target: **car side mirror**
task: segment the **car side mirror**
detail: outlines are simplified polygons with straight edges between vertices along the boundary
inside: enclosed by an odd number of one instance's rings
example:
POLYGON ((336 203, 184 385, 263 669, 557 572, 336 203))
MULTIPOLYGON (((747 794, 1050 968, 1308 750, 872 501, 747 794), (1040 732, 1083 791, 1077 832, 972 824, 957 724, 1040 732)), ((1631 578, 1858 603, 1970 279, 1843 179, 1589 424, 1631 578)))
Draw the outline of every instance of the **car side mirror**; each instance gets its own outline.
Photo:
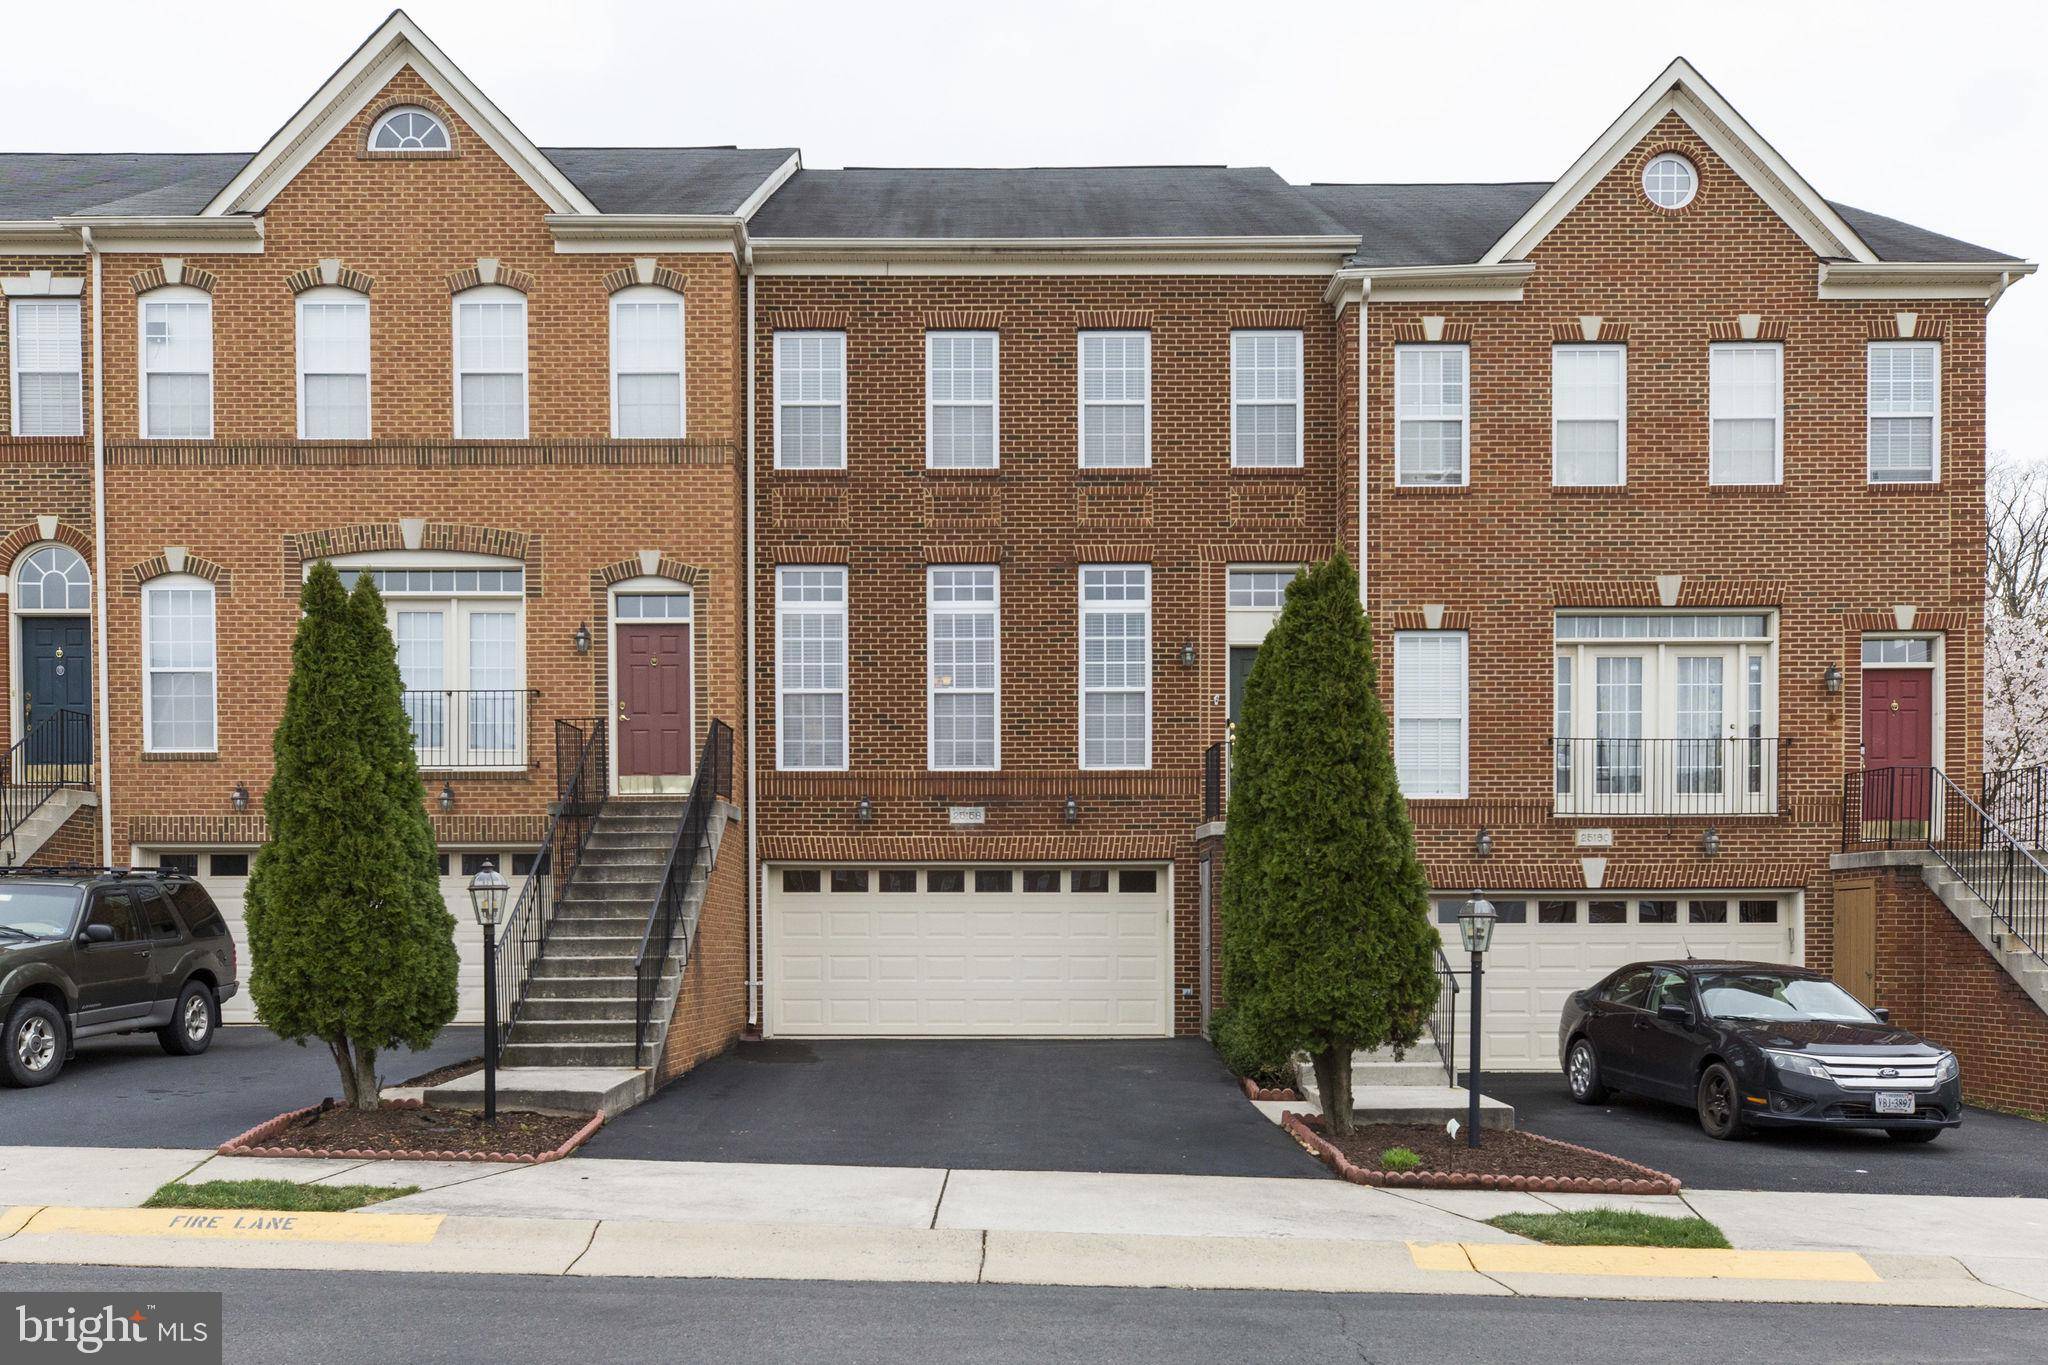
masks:
POLYGON ((1873 1013, 1880 1022, 1889 1023, 1891 1019, 1891 1013, 1889 1009, 1885 1007, 1873 1007, 1873 1013))
POLYGON ((93 923, 86 925, 80 937, 82 941, 89 944, 107 943, 116 940, 116 933, 112 926, 102 923, 93 923))
POLYGON ((1691 1009, 1682 1004, 1667 1003, 1660 1005, 1657 1013, 1659 1018, 1664 1021, 1688 1026, 1693 1022, 1691 1009))

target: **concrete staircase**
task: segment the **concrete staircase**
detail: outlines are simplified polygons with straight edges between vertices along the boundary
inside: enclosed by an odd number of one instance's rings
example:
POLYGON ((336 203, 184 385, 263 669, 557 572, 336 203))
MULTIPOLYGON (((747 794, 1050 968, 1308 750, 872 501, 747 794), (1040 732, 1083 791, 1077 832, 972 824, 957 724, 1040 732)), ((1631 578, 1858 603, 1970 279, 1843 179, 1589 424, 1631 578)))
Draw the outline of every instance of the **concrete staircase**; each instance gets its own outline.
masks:
MULTIPOLYGON (((1443 1123, 1454 1117, 1464 1124, 1469 1110, 1469 1096, 1465 1088, 1448 1085, 1441 1050, 1426 1037, 1397 1060, 1391 1048, 1354 1052, 1352 1059, 1353 1113, 1358 1122, 1409 1123, 1443 1123)), ((1512 1129, 1515 1125, 1513 1106, 1481 1094, 1481 1123, 1485 1128, 1512 1129)), ((1296 1059, 1297 1088, 1307 1100, 1321 1107, 1313 1065, 1304 1055, 1296 1059)))
MULTIPOLYGON (((2043 1012, 2048 1014, 2048 964, 2026 943, 1997 921, 1986 903, 1939 858, 1931 854, 1915 854, 1924 881, 1946 907, 2043 1012)), ((2010 872, 2016 883, 2016 899, 2023 905, 2048 905, 2048 882, 2040 870, 2023 861, 2010 872)), ((1961 855, 1963 857, 2002 858, 2003 854, 1961 855)))
POLYGON ((38 855, 49 839, 81 808, 98 805, 97 793, 80 788, 62 788, 53 793, 47 801, 0 842, 0 865, 14 867, 29 866, 48 859, 39 859, 38 855))

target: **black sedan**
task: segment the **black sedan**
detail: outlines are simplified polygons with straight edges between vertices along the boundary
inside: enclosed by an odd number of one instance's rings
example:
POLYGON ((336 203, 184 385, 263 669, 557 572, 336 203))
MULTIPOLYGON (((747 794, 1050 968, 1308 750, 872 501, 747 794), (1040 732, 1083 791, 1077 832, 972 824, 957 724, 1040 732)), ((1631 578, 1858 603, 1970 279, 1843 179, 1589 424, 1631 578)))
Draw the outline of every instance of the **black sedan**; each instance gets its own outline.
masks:
POLYGON ((1960 1073, 1956 1056, 1890 1024, 1885 1011, 1868 1009, 1824 974, 1799 967, 1728 961, 1678 960, 1632 964, 1568 998, 1560 1023, 1560 1058, 1572 1097, 1581 1104, 1601 1103, 1614 1089, 1693 1106, 1707 1135, 1730 1140, 1757 1126, 1876 1128, 1901 1141, 1926 1142, 1961 1123, 1960 1073))

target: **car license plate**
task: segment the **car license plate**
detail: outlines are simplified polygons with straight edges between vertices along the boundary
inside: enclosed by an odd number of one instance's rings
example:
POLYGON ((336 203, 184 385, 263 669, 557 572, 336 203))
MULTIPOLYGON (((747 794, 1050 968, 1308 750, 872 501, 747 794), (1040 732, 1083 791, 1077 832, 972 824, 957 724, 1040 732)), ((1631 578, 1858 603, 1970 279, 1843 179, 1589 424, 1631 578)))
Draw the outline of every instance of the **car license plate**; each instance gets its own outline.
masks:
POLYGON ((1915 1097, 1910 1093, 1880 1092, 1875 1095, 1874 1112, 1881 1115, 1888 1114, 1911 1115, 1916 1111, 1915 1097))

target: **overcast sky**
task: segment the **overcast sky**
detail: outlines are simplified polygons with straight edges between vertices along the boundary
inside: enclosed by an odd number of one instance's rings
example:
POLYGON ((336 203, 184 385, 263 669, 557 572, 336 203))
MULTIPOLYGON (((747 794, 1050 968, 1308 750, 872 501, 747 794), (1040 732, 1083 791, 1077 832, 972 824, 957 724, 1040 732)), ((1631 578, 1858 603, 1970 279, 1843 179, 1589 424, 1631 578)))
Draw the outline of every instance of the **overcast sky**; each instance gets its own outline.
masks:
MULTIPOLYGON (((794 145, 809 165, 1268 164, 1295 181, 1525 180, 1556 177, 1675 55, 1685 55, 1826 196, 2037 261, 2048 253, 2048 176, 2037 180, 2048 143, 2048 83, 2040 75, 2048 24, 2042 4, 1810 3, 1437 3, 1426 6, 1068 0, 1002 5, 865 0, 861 3, 415 0, 408 12, 540 145, 794 145)), ((0 82, 0 141, 8 150, 253 151, 389 12, 386 3, 214 0, 197 7, 101 0, 89 6, 28 6, 9 17, 10 61, 0 82)), ((2021 281, 1996 308, 1990 325, 1989 444, 2018 458, 2048 458, 2048 276, 2021 281)))

